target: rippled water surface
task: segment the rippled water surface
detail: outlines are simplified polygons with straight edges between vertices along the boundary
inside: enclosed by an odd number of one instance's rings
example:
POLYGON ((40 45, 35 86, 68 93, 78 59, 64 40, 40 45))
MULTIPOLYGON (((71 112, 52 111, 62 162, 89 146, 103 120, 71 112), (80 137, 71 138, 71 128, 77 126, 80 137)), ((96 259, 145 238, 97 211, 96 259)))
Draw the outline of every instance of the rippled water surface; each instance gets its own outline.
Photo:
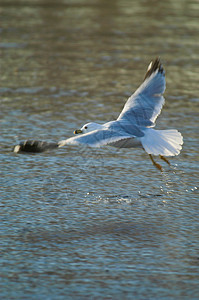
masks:
POLYGON ((0 62, 1 74, 0 97, 0 176, 1 220, 0 291, 2 299, 199 299, 199 264, 198 165, 199 71, 199 21, 199 3, 195 0, 160 1, 100 0, 18 1, 0 0, 0 62), (27 138, 56 141, 72 136, 73 131, 89 121, 108 121, 117 117, 127 98, 141 83, 150 60, 160 55, 166 71, 167 89, 165 93, 166 104, 156 126, 161 129, 175 128, 181 131, 184 137, 184 146, 180 155, 171 159, 171 169, 165 163, 162 175, 153 167, 147 155, 142 150, 105 148, 95 150, 86 148, 64 147, 59 150, 35 155, 19 155, 11 152, 12 146, 27 138))

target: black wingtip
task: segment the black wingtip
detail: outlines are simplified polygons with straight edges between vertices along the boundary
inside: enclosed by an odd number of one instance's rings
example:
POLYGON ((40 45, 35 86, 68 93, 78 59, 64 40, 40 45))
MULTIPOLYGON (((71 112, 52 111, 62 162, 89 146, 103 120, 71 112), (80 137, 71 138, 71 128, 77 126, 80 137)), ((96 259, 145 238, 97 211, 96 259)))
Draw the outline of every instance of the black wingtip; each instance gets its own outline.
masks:
POLYGON ((160 59, 159 57, 157 58, 149 64, 147 71, 145 75, 144 80, 147 78, 149 78, 152 74, 158 70, 158 72, 162 73, 163 74, 164 74, 164 70, 161 64, 160 59))
POLYGON ((15 146, 14 146, 12 151, 16 153, 40 153, 45 151, 54 149, 58 147, 58 145, 57 143, 40 141, 36 140, 27 140, 23 142, 22 142, 15 146))

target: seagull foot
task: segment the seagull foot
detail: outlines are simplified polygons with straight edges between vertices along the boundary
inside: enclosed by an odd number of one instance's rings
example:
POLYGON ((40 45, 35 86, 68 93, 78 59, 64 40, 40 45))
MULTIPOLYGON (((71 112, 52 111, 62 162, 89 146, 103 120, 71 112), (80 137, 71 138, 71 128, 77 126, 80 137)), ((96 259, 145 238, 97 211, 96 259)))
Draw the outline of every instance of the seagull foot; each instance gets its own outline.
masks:
POLYGON ((155 162, 151 154, 149 154, 149 156, 154 166, 162 172, 163 170, 161 165, 155 162))
POLYGON ((170 166, 170 163, 164 156, 160 155, 160 158, 163 160, 170 166))

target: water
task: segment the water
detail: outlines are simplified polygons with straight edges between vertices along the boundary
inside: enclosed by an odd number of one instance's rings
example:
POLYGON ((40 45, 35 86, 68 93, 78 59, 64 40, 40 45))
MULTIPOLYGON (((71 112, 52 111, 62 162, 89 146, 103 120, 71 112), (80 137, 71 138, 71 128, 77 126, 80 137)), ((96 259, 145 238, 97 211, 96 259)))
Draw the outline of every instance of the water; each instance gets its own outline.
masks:
POLYGON ((2 299, 199 299, 199 259, 198 250, 199 232, 198 209, 198 119, 199 107, 198 88, 199 46, 198 35, 199 25, 198 21, 199 5, 197 1, 105 1, 99 0, 55 1, 0 1, 1 18, 0 29, 1 76, 0 99, 1 103, 0 118, 0 163, 1 221, 0 290, 2 299), (175 128, 181 131, 184 137, 184 146, 180 155, 171 159, 171 169, 163 161, 164 169, 163 175, 154 168, 146 154, 140 150, 105 148, 95 150, 85 148, 65 147, 57 151, 35 155, 16 155, 10 151, 13 145, 27 138, 57 141, 71 136, 73 131, 89 121, 108 121, 117 117, 127 97, 141 84, 148 62, 159 55, 166 69, 167 89, 165 94, 166 104, 156 126, 160 129, 175 128))

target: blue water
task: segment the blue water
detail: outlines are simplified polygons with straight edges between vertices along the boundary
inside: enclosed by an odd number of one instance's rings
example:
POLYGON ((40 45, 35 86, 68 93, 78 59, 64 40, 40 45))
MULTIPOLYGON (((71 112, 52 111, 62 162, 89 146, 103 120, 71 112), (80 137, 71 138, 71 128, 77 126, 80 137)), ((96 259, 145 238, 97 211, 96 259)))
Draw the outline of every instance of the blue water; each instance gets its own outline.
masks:
POLYGON ((144 1, 59 1, 55 4, 49 1, 37 1, 33 2, 13 1, 1 1, 0 5, 2 17, 0 28, 1 39, 0 48, 1 53, 0 122, 0 207, 1 224, 0 229, 0 294, 3 299, 199 299, 199 273, 198 168, 198 118, 199 114, 198 81, 198 32, 199 28, 198 17, 199 8, 197 1, 150 2, 144 1), (64 147, 54 151, 31 155, 19 155, 11 152, 12 147, 18 142, 27 138, 56 141, 72 136, 73 131, 89 121, 107 122, 117 117, 128 97, 142 82, 148 63, 156 56, 160 56, 166 71, 167 89, 165 94, 166 104, 157 122, 157 129, 175 128, 182 132, 185 144, 180 155, 170 159, 171 167, 161 161, 164 169, 163 174, 155 169, 146 153, 138 149, 116 149, 109 147, 94 149, 83 147, 64 147))

